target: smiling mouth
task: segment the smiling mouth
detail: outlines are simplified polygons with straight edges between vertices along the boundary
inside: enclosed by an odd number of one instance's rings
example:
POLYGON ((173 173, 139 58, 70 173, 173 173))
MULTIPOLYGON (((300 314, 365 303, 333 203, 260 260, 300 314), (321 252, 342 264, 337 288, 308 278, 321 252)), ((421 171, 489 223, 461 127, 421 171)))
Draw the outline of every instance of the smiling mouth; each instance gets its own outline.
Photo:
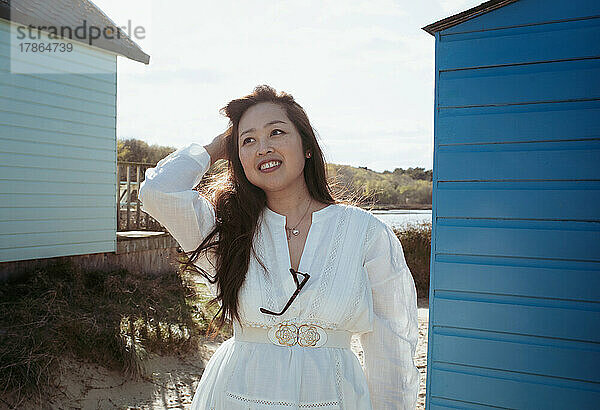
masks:
POLYGON ((275 161, 270 161, 262 164, 260 165, 259 170, 264 171, 266 171, 278 168, 282 163, 281 161, 273 160, 275 161))

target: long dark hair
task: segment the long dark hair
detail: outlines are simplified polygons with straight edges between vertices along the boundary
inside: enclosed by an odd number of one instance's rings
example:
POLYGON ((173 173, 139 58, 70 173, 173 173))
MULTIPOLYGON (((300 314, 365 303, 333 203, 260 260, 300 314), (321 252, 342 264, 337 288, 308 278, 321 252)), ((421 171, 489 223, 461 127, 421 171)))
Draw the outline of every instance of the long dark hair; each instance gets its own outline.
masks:
POLYGON ((254 248, 253 240, 257 227, 259 215, 266 205, 266 196, 264 191, 254 185, 247 179, 238 155, 238 125, 243 114, 249 107, 262 102, 270 102, 280 105, 301 136, 303 152, 309 151, 313 154, 305 161, 304 176, 311 197, 322 203, 330 204, 344 202, 335 198, 327 175, 324 157, 306 113, 290 94, 283 92, 277 93, 275 89, 267 85, 261 85, 254 88, 253 93, 231 101, 219 111, 230 119, 226 138, 226 149, 229 160, 226 168, 213 181, 202 188, 214 207, 216 216, 216 226, 196 249, 188 254, 188 261, 184 263, 183 270, 189 269, 204 276, 212 284, 217 283, 217 296, 208 302, 211 306, 221 301, 220 308, 212 319, 207 332, 214 328, 213 337, 224 326, 227 320, 235 319, 240 320, 238 309, 238 294, 246 276, 252 254, 268 274, 264 264, 258 257, 254 248), (214 278, 204 269, 194 264, 202 252, 210 253, 214 262, 214 278))

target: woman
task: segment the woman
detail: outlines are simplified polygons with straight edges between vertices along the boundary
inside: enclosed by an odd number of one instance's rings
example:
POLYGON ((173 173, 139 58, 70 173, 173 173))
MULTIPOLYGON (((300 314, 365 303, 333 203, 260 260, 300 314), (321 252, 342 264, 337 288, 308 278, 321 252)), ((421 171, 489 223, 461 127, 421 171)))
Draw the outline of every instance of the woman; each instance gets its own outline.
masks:
POLYGON ((192 409, 246 409, 415 409, 419 384, 419 372, 413 362, 418 336, 416 289, 399 241, 392 230, 369 212, 334 199, 327 181, 323 155, 306 114, 291 95, 260 85, 249 95, 232 101, 221 110, 230 118, 230 128, 205 146, 193 143, 170 154, 146 172, 139 194, 144 210, 165 226, 199 269, 221 309, 218 326, 232 319, 234 336, 221 344, 207 364, 194 396, 192 409), (209 200, 194 189, 211 164, 219 159, 228 159, 228 176, 209 200), (359 333, 365 357, 365 371, 350 348, 350 336, 359 333))

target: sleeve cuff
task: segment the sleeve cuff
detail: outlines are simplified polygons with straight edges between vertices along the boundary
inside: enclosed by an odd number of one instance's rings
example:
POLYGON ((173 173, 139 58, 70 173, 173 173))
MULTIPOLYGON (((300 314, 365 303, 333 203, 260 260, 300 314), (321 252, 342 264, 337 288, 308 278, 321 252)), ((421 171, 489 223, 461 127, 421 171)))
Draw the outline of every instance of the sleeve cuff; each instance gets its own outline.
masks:
POLYGON ((196 143, 192 143, 186 147, 182 149, 181 153, 186 154, 198 162, 204 171, 208 169, 210 165, 211 159, 210 155, 204 147, 203 145, 196 143))

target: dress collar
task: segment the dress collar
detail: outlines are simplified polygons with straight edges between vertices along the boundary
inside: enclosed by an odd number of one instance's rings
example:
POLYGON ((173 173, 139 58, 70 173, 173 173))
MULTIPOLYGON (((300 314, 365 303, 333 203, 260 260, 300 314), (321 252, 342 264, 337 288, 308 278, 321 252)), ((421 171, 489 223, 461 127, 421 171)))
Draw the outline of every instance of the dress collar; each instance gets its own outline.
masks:
MULTIPOLYGON (((312 223, 317 222, 323 220, 336 213, 342 208, 342 204, 337 204, 333 203, 317 211, 312 212, 312 223)), ((274 223, 280 225, 286 225, 286 216, 275 212, 269 208, 265 205, 263 212, 266 221, 274 223)))

